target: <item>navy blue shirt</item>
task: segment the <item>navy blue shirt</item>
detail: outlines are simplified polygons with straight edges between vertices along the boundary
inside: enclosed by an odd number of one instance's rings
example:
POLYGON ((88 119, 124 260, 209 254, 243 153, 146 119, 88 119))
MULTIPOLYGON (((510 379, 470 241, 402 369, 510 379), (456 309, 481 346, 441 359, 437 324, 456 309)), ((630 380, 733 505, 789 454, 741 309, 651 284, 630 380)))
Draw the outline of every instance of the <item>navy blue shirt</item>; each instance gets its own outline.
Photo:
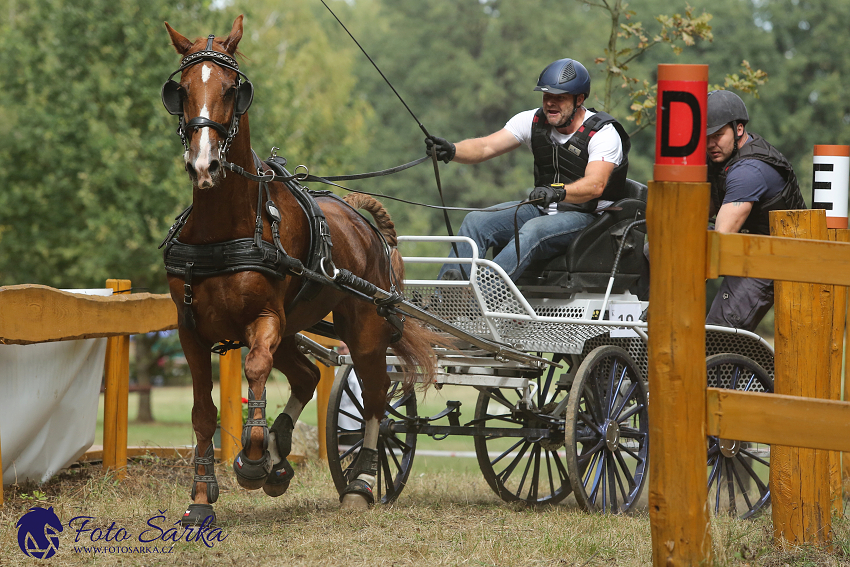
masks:
POLYGON ((747 159, 734 164, 727 173, 726 188, 723 204, 737 202, 756 202, 764 199, 768 199, 780 193, 786 183, 778 171, 768 164, 758 159, 747 159))

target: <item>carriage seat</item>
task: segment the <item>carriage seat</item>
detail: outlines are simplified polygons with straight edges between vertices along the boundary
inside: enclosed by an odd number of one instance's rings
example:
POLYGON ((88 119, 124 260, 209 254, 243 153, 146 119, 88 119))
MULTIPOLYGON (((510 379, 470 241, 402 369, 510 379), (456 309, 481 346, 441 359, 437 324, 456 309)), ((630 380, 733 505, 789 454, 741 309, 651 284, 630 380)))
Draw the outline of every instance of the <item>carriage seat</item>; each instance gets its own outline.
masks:
MULTIPOLYGON (((583 291, 603 294, 606 290, 617 252, 623 240, 625 230, 633 221, 646 219, 647 186, 641 183, 628 179, 624 188, 617 191, 603 193, 601 199, 614 201, 613 205, 604 211, 571 242, 566 253, 551 259, 532 262, 516 283, 527 297, 555 297, 583 291)), ((648 261, 643 252, 646 230, 646 224, 633 226, 626 236, 626 240, 614 280, 612 293, 623 293, 628 290, 639 295, 646 295, 642 288, 648 285, 648 261)))

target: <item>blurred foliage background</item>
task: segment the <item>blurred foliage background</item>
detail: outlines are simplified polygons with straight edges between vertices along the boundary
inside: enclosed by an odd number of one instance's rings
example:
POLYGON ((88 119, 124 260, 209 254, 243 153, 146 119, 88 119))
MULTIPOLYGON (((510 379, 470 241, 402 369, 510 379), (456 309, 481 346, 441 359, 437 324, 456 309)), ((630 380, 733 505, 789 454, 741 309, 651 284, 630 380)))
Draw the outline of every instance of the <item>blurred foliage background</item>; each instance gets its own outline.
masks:
MULTIPOLYGON (((423 132, 319 0, 147 0, 0 0, 0 284, 37 283, 61 287, 100 287, 106 278, 130 278, 135 287, 163 293, 166 285, 158 246, 176 214, 191 202, 191 186, 183 170, 175 119, 162 108, 158 92, 180 59, 170 45, 163 20, 188 37, 227 34, 236 15, 246 14, 240 66, 256 85, 256 97, 250 112, 254 149, 263 157, 274 144, 292 165, 305 163, 313 173, 329 175, 384 169, 424 155, 423 132)), ((653 84, 658 63, 708 63, 711 83, 723 85, 728 75, 741 73, 742 59, 769 76, 754 94, 741 93, 752 115, 749 129, 766 137, 792 161, 811 203, 811 157, 813 144, 850 144, 850 101, 843 96, 850 74, 849 3, 826 0, 691 0, 691 5, 663 0, 644 0, 630 7, 619 0, 327 0, 430 132, 454 141, 496 132, 514 113, 539 106, 540 94, 531 91, 541 70, 552 61, 567 56, 583 61, 594 78, 590 104, 626 122, 633 113, 631 91, 653 84), (659 43, 612 74, 612 60, 624 61, 639 48, 640 36, 652 43, 676 14, 688 18, 677 37, 659 43), (612 28, 621 34, 614 53, 610 52, 612 28)), ((531 153, 522 149, 478 166, 447 165, 440 168, 448 205, 479 207, 526 196, 532 182, 531 153)), ((433 170, 428 163, 396 175, 351 183, 350 187, 437 205, 433 170)), ((401 234, 445 234, 441 213, 387 200, 386 204, 401 234)), ((650 126, 633 137, 630 177, 645 182, 651 177, 655 131, 650 126)), ((452 222, 458 227, 463 213, 452 213, 452 222)))

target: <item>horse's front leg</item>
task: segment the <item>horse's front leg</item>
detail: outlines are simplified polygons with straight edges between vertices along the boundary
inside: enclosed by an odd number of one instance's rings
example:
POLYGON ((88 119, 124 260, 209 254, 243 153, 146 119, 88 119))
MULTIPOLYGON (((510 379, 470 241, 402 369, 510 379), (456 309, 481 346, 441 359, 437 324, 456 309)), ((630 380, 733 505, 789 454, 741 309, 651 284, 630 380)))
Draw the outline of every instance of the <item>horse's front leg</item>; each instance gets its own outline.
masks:
POLYGON ((265 385, 273 365, 273 354, 280 342, 281 322, 276 314, 265 314, 249 325, 246 331, 246 336, 250 349, 245 361, 245 373, 249 384, 248 399, 248 418, 244 426, 242 436, 242 449, 234 461, 233 467, 240 485, 247 489, 253 490, 263 486, 272 468, 272 460, 269 451, 269 430, 266 418, 266 398, 265 385))
POLYGON ((373 491, 376 484, 379 462, 377 444, 380 424, 385 412, 387 393, 390 383, 386 367, 386 347, 367 354, 357 354, 357 345, 349 344, 355 368, 363 381, 362 391, 365 426, 363 444, 348 476, 348 484, 340 498, 342 508, 365 509, 375 502, 373 491))
POLYGON ((180 327, 179 334, 181 343, 192 377, 194 405, 192 411, 192 421, 197 441, 194 451, 194 475, 191 493, 192 502, 180 521, 184 526, 203 524, 209 525, 215 523, 215 516, 212 505, 219 497, 219 488, 214 472, 214 448, 212 440, 216 427, 217 410, 212 397, 212 375, 209 349, 202 346, 192 332, 180 327))
POLYGON ((274 367, 286 375, 292 393, 284 409, 276 418, 271 428, 269 448, 273 465, 270 473, 263 488, 268 495, 275 497, 282 495, 288 488, 295 471, 287 459, 291 451, 292 436, 294 427, 304 407, 312 398, 320 377, 318 367, 310 361, 306 355, 299 351, 293 335, 282 339, 280 346, 274 354, 274 367))

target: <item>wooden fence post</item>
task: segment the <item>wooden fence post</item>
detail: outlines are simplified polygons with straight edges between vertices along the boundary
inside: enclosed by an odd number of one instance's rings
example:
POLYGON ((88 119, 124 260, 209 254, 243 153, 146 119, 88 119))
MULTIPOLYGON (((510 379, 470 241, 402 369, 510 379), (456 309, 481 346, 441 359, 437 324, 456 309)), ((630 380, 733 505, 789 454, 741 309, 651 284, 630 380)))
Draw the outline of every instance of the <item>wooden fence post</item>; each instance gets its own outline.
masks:
MULTIPOLYGON (((843 397, 844 401, 850 402, 850 361, 845 360, 844 369, 844 393, 843 397)), ((842 455, 843 481, 846 483, 850 483, 850 452, 844 452, 842 455)), ((850 302, 848 300, 846 320, 850 322, 850 302)), ((848 346, 850 346, 850 337, 848 337, 848 346)))
MULTIPOLYGON (((103 468, 116 471, 117 479, 123 479, 126 473, 129 381, 129 335, 108 337, 104 368, 105 380, 103 446, 103 468)), ((114 294, 130 291, 131 285, 130 280, 108 279, 105 286, 112 289, 114 294)))
MULTIPOLYGON (((830 357, 822 355, 831 352, 833 286, 781 281, 775 282, 775 393, 813 398, 827 398, 830 384, 830 357)), ((771 447, 770 483, 775 542, 779 543, 783 540, 796 545, 807 543, 828 544, 832 541, 830 488, 829 481, 829 457, 827 451, 775 445, 771 447)), ((771 235, 827 241, 826 216, 823 210, 791 210, 770 212, 771 235)))
POLYGON ((220 356, 220 416, 221 460, 226 463, 232 462, 241 448, 241 434, 243 426, 242 413, 241 393, 242 381, 242 362, 241 349, 233 349, 220 356))
MULTIPOLYGON (((842 380, 842 366, 844 351, 844 346, 846 315, 847 287, 835 285, 833 295, 833 328, 832 333, 829 399, 839 401, 843 398, 841 394, 842 380)), ((843 488, 841 460, 842 453, 838 451, 829 451, 829 470, 832 516, 843 517, 843 488)), ((828 228, 828 236, 830 241, 843 242, 850 242, 850 229, 840 229, 828 228)))
POLYGON ((706 242, 710 184, 650 181, 647 219, 651 264, 649 339, 649 510, 651 526, 653 564, 657 567, 711 564, 712 549, 707 501, 706 428, 705 302, 706 242))

